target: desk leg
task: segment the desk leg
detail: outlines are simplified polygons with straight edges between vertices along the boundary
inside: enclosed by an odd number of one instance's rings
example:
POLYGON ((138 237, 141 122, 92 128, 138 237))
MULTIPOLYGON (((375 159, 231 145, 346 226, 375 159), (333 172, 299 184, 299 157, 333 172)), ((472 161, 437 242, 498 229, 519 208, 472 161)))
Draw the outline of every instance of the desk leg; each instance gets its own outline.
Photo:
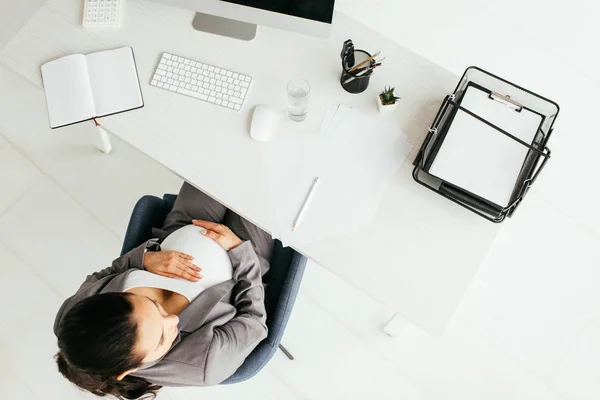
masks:
POLYGON ((294 358, 293 356, 283 345, 279 344, 279 349, 287 356, 289 360, 294 360, 294 358))
POLYGON ((401 316, 395 313, 386 324, 383 329, 384 333, 391 337, 395 337, 399 335, 402 330, 408 326, 409 322, 401 316))
POLYGON ((105 129, 100 126, 96 126, 98 134, 96 137, 96 142, 95 144, 98 149, 106 154, 109 154, 112 150, 112 146, 108 133, 105 129))

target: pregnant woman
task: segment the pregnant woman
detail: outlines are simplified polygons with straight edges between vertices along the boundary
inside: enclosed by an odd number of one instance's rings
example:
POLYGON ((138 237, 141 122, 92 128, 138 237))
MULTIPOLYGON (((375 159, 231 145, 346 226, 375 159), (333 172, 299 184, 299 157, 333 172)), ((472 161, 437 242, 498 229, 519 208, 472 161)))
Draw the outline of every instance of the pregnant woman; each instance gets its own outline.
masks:
POLYGON ((71 382, 83 389, 100 396, 111 394, 120 399, 136 399, 145 395, 154 395, 163 386, 205 386, 218 384, 233 374, 249 354, 267 335, 262 276, 268 271, 273 242, 269 235, 185 182, 162 228, 153 231, 157 239, 150 240, 113 261, 112 266, 88 276, 75 295, 65 300, 56 317, 54 331, 58 338, 59 351, 56 356, 59 371, 71 382))

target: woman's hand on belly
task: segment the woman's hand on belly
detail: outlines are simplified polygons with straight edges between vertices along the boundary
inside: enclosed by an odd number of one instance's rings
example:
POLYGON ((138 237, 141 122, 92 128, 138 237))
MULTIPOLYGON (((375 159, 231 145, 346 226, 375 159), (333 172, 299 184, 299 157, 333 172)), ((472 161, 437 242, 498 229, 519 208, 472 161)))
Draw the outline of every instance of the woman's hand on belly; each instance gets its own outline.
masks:
POLYGON ((212 222, 200 220, 193 220, 192 223, 205 229, 202 234, 214 240, 225 250, 228 251, 243 243, 226 225, 219 224, 212 222))
POLYGON ((172 250, 168 250, 166 251, 148 252, 144 254, 143 267, 148 271, 163 276, 173 278, 183 278, 192 282, 196 282, 202 278, 200 274, 201 269, 190 261, 194 258, 186 254, 172 250))

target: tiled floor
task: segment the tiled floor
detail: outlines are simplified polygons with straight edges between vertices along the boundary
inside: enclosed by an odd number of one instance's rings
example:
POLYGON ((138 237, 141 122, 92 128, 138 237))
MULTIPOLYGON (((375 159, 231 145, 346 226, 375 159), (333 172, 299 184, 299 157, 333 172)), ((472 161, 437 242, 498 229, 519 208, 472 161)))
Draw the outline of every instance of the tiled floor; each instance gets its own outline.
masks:
MULTIPOLYGON (((284 341, 297 358, 293 363, 278 353, 265 370, 252 380, 239 385, 208 388, 166 388, 158 398, 165 400, 220 399, 446 399, 469 400, 508 399, 579 400, 600 398, 600 257, 597 250, 600 239, 598 207, 592 184, 578 190, 570 180, 574 172, 573 156, 583 154, 587 173, 595 164, 592 146, 582 146, 586 139, 583 129, 573 129, 571 137, 555 135, 555 156, 514 219, 506 222, 446 332, 439 338, 431 337, 408 322, 395 339, 380 332, 392 312, 330 274, 326 269, 310 263, 284 341)), ((12 119, 0 120, 0 303, 3 307, 0 328, 0 400, 70 400, 85 397, 57 373, 52 357, 57 349, 51 326, 59 303, 75 289, 87 273, 104 267, 117 255, 132 205, 141 195, 176 191, 181 182, 176 176, 114 137, 115 152, 107 157, 90 147, 91 128, 84 124, 49 133, 44 119, 27 118, 28 114, 44 112, 43 96, 28 104, 13 104, 10 93, 30 84, 17 73, 0 65, 0 107, 13 107, 12 119)), ((598 87, 596 80, 575 73, 568 88, 598 87)), ((575 126, 580 120, 572 107, 564 112, 562 127, 575 126)), ((0 47, 15 33, 15 26, 0 27, 0 47)), ((32 8, 26 5, 17 19, 25 20, 32 8)), ((21 4, 42 4, 41 0, 29 0, 21 4)), ((0 0, 0 13, 8 2, 0 0)), ((574 94, 565 89, 564 99, 574 94)))

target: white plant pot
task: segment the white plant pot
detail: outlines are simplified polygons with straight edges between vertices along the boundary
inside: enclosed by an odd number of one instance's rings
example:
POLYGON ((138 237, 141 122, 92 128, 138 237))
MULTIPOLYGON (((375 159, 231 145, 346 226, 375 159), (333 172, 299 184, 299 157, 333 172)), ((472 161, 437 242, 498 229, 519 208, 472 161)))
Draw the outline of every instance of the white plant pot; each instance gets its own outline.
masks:
POLYGON ((379 112, 384 114, 389 113, 395 110, 398 104, 398 102, 395 103, 390 105, 383 105, 382 103, 379 95, 376 95, 376 100, 379 112))

